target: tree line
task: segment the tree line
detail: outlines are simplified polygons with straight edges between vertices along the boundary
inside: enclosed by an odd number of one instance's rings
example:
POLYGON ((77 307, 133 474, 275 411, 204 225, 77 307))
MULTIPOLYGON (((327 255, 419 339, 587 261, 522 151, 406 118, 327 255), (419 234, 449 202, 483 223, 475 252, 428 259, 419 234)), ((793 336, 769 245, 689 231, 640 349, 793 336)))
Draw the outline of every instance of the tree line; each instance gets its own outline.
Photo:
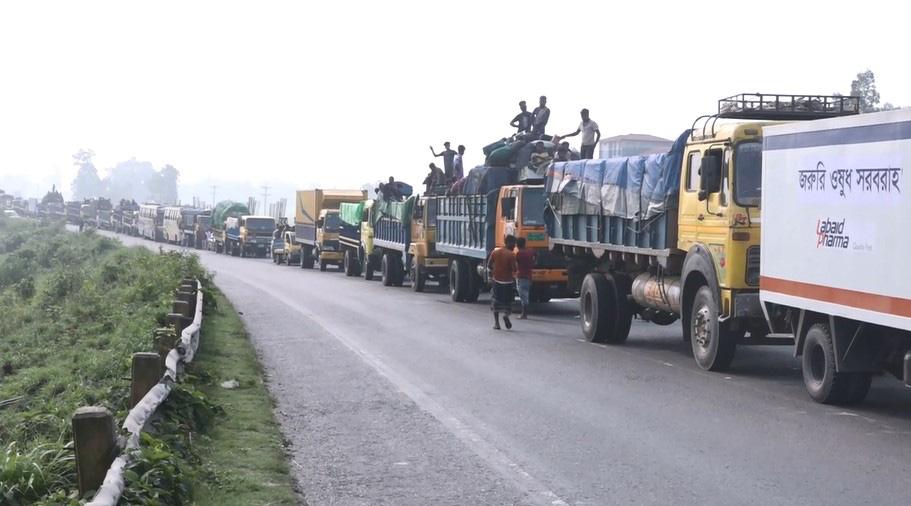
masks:
POLYGON ((134 158, 120 162, 108 170, 105 177, 100 177, 93 161, 95 154, 92 150, 80 149, 73 157, 73 162, 77 169, 77 173, 71 185, 73 200, 81 200, 86 198, 105 197, 115 202, 121 199, 131 199, 140 202, 152 201, 164 204, 176 204, 178 200, 177 186, 180 172, 169 163, 157 171, 149 161, 139 161, 134 158))

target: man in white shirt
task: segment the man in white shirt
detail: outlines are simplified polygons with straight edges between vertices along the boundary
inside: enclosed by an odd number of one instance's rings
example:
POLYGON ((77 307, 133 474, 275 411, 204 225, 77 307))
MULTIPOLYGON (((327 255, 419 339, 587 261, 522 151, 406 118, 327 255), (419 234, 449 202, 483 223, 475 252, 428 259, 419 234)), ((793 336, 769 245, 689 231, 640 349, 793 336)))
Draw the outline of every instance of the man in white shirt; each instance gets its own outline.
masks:
POLYGON ((582 137, 580 151, 581 159, 592 159, 595 147, 600 139, 601 134, 597 123, 589 118, 589 109, 581 109, 581 115, 582 121, 575 132, 562 136, 563 138, 578 135, 581 131, 582 137))
POLYGON ((455 156, 453 162, 453 169, 452 180, 457 181, 463 177, 464 175, 463 156, 466 149, 464 145, 458 145, 458 152, 455 156))

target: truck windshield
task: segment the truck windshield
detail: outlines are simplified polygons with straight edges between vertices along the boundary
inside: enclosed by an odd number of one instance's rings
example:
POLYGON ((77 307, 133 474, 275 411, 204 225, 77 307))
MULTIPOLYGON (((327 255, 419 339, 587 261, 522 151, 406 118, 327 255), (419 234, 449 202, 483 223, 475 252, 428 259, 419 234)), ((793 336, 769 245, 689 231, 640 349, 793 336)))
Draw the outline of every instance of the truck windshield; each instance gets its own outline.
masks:
POLYGON ((330 213, 325 216, 324 220, 323 229, 326 231, 337 231, 340 226, 340 215, 336 213, 330 213))
POLYGON ((762 146, 760 142, 751 141, 738 144, 735 149, 734 162, 734 200, 738 205, 746 207, 759 205, 761 196, 761 172, 762 146))
POLYGON ((248 218, 246 221, 246 225, 247 229, 257 232, 270 232, 270 233, 274 230, 275 226, 274 220, 267 218, 248 218))
POLYGON ((522 195, 522 224, 534 226, 544 226, 544 216, 545 198, 543 188, 526 188, 522 195))

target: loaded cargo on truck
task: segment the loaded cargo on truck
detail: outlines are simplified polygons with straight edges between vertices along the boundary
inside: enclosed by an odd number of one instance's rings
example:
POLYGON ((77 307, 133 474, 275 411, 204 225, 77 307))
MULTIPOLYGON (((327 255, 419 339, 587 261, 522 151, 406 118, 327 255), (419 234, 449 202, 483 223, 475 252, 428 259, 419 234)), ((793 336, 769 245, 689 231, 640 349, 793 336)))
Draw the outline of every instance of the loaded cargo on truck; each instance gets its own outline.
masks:
POLYGON ((239 243, 239 229, 235 229, 237 225, 237 218, 249 214, 249 208, 244 204, 228 200, 217 203, 211 213, 209 241, 208 249, 220 253, 237 256, 240 252, 239 243), (233 218, 229 225, 228 220, 233 218))
POLYGON ((304 269, 313 268, 315 261, 323 271, 330 265, 336 265, 343 269, 344 254, 339 245, 338 235, 340 224, 338 211, 340 204, 361 202, 366 199, 366 190, 329 190, 315 189, 298 191, 296 197, 296 208, 294 233, 294 239, 300 246, 300 266, 304 269))
POLYGON ((720 100, 717 113, 699 118, 679 137, 667 154, 554 163, 546 180, 549 208, 546 219, 552 249, 569 260, 570 283, 580 288, 580 318, 584 335, 594 342, 621 343, 627 339, 633 316, 665 326, 682 319, 683 338, 690 342, 696 363, 705 370, 723 370, 731 364, 737 344, 783 344, 791 341, 769 334, 759 301, 761 159, 764 122, 743 120, 807 120, 858 114, 858 97, 774 95, 738 95, 720 100))
POLYGON ((760 271, 760 295, 771 332, 794 337, 794 354, 801 357, 804 382, 812 399, 825 403, 858 402, 868 393, 872 376, 885 370, 911 385, 911 280, 906 269, 911 240, 907 227, 911 211, 906 164, 911 160, 911 111, 905 110, 765 127, 762 148, 762 253, 760 271))

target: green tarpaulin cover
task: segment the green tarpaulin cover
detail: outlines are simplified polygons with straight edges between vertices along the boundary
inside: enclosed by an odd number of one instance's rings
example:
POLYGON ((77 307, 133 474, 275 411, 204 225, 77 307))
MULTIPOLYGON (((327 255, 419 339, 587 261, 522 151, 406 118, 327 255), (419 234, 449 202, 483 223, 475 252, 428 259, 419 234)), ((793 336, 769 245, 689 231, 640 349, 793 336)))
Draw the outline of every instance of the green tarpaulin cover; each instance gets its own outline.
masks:
POLYGON ((360 225, 365 204, 363 201, 358 203, 341 203, 339 206, 339 215, 341 220, 348 225, 356 226, 360 225))
POLYGON ((389 217, 406 225, 410 224, 414 204, 417 197, 413 196, 402 202, 379 200, 374 201, 373 208, 373 217, 374 223, 384 216, 389 217))
POLYGON ((248 207, 244 204, 228 200, 220 202, 216 205, 212 213, 211 224, 212 228, 219 229, 223 229, 225 220, 229 217, 237 217, 250 214, 248 207))

